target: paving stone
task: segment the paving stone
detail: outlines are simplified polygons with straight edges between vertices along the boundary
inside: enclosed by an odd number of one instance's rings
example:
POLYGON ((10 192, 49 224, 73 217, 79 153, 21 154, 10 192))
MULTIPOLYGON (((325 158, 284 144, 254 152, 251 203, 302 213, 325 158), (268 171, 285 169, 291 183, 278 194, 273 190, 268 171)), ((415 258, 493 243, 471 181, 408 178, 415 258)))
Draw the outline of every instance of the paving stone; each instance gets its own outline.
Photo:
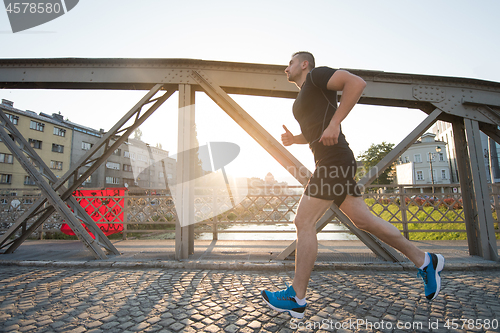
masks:
POLYGON ((144 330, 150 326, 150 324, 146 322, 142 322, 130 328, 129 329, 129 330, 134 331, 139 331, 144 330))
POLYGON ((85 327, 81 326, 78 327, 73 329, 74 330, 69 331, 69 333, 82 333, 86 331, 85 327))
POLYGON ((14 324, 6 326, 3 328, 5 331, 15 331, 19 329, 21 327, 17 324, 14 324))
POLYGON ((211 332, 213 333, 218 332, 220 331, 220 327, 216 326, 218 325, 212 324, 208 326, 207 326, 202 330, 205 332, 211 332))
POLYGON ((123 323, 120 325, 119 326, 120 328, 125 329, 130 328, 128 327, 134 326, 134 323, 128 321, 124 323, 123 323))
POLYGON ((27 325, 29 326, 20 327, 18 330, 18 331, 23 332, 33 331, 33 330, 37 329, 37 327, 33 325, 27 325))
POLYGON ((85 323, 85 326, 90 329, 94 328, 99 327, 103 324, 101 321, 93 321, 85 323))
POLYGON ((252 321, 252 322, 248 324, 248 328, 249 327, 253 329, 257 329, 261 327, 262 325, 259 321, 256 320, 252 321))
POLYGON ((236 321, 235 324, 235 325, 239 326, 243 326, 247 324, 247 321, 243 320, 244 319, 240 319, 236 321))
POLYGON ((56 322, 55 322, 50 325, 51 327, 56 329, 56 328, 66 325, 66 323, 62 321, 58 321, 56 322))
MULTIPOLYGON (((94 333, 163 332, 291 332, 291 317, 286 313, 278 313, 263 303, 259 294, 261 289, 279 290, 290 278, 282 272, 258 272, 206 270, 202 270, 162 269, 134 270, 136 269, 66 268, 0 266, 0 279, 7 287, 0 290, 0 331, 57 332, 85 331, 94 333), (16 276, 23 276, 24 282, 17 281, 16 276)), ((500 302, 498 298, 498 287, 500 280, 499 270, 467 271, 449 271, 443 278, 443 287, 439 297, 431 303, 424 298, 422 290, 414 287, 420 283, 413 271, 325 271, 312 272, 308 293, 308 308, 301 323, 326 320, 341 323, 351 320, 365 320, 374 323, 380 322, 403 323, 421 322, 425 325, 431 320, 438 320, 443 325, 447 319, 472 318, 493 319, 500 317, 500 302)), ((445 328, 441 327, 432 332, 445 332, 445 328)), ((335 329, 341 333, 350 329, 335 329)), ((317 330, 324 333, 333 330, 317 330)), ((370 331, 362 328, 359 332, 370 331)), ((306 332, 315 330, 301 329, 306 332)))
POLYGON ((116 326, 120 325, 120 322, 116 321, 113 321, 105 323, 99 327, 103 329, 106 330, 107 330, 116 326))
POLYGON ((179 331, 185 327, 186 326, 180 323, 176 322, 169 326, 169 328, 175 331, 179 331))

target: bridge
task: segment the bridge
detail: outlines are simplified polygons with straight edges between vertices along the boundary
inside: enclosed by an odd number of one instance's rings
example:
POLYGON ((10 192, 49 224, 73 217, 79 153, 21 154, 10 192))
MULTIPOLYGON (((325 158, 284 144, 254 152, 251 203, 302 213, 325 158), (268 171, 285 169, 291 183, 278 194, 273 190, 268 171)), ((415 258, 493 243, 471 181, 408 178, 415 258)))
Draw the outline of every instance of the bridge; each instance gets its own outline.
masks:
MULTIPOLYGON (((179 93, 178 151, 186 151, 194 146, 195 92, 202 91, 207 95, 304 186, 307 182, 310 172, 239 105, 228 94, 240 94, 294 99, 298 92, 296 86, 288 82, 284 73, 285 66, 181 59, 0 59, 0 87, 6 89, 98 89, 145 90, 145 94, 93 147, 61 178, 56 177, 0 109, 0 137, 42 191, 42 197, 15 222, 0 239, 0 248, 6 248, 5 253, 13 253, 54 211, 62 215, 78 237, 97 259, 105 259, 108 253, 119 255, 118 251, 71 195, 131 134, 175 92, 179 93), (18 231, 27 220, 33 221, 28 228, 18 231), (81 221, 95 236, 94 240, 82 226, 81 221)), ((487 181, 480 138, 480 130, 500 145, 500 83, 464 78, 419 75, 348 69, 368 82, 359 104, 365 104, 419 109, 427 115, 377 166, 371 169, 359 183, 366 186, 375 180, 378 173, 390 166, 401 154, 438 120, 449 122, 453 128, 469 250, 470 254, 493 260, 498 260, 498 252, 489 200, 487 181)), ((318 233, 335 216, 341 221, 377 255, 389 261, 403 261, 402 256, 372 235, 357 229, 334 203, 316 225, 318 233)), ((176 259, 186 259, 193 250, 193 226, 183 226, 178 223, 176 227, 175 254, 176 259)), ((190 207, 194 197, 193 187, 183 186, 178 196, 184 199, 177 214, 187 221, 194 220, 193 211, 190 207)), ((194 157, 185 153, 178 162, 177 183, 183 183, 192 178, 189 167, 194 157)), ((284 259, 296 249, 294 241, 277 258, 284 259)))

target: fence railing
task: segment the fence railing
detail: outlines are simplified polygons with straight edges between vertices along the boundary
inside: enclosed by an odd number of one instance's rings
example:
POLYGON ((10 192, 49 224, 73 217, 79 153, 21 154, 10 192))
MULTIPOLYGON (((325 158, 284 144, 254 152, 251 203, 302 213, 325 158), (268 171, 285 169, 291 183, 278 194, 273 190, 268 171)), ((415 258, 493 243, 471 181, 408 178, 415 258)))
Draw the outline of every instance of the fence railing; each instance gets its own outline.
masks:
MULTIPOLYGON (((195 188, 195 196, 194 209, 196 220, 201 222, 195 224, 195 233, 200 234, 211 233, 216 240, 223 233, 248 233, 248 240, 253 239, 251 234, 262 233, 270 234, 272 240, 272 233, 288 233, 293 232, 292 224, 303 189, 299 186, 280 187, 276 186, 250 187, 247 195, 233 207, 232 202, 224 189, 204 188, 195 188), (271 229, 262 227, 270 225, 275 226, 271 229)), ((396 185, 369 186, 365 188, 364 199, 372 213, 394 224, 409 239, 416 239, 418 234, 432 233, 461 235, 463 239, 466 234, 460 187, 457 183, 450 185, 438 185, 424 189, 410 185, 396 185)), ((96 220, 111 224, 123 224, 122 234, 124 239, 130 236, 141 237, 161 234, 165 238, 174 238, 177 217, 173 197, 167 193, 158 191, 153 194, 149 191, 135 192, 128 191, 124 196, 100 196, 77 197, 78 201, 85 202, 88 213, 96 220), (99 200, 107 209, 101 209, 89 204, 93 200, 99 200)), ((41 195, 35 191, 24 193, 20 190, 12 190, 11 193, 0 194, 0 232, 7 230, 23 212, 27 210, 41 195)), ((58 233, 64 220, 54 213, 33 236, 41 238, 48 234, 58 233)), ((500 185, 494 184, 490 186, 490 205, 495 224, 495 232, 499 234, 498 220, 500 185)), ((334 230, 325 230, 322 232, 349 232, 344 227, 334 230)), ((340 224, 334 217, 329 223, 340 224)))

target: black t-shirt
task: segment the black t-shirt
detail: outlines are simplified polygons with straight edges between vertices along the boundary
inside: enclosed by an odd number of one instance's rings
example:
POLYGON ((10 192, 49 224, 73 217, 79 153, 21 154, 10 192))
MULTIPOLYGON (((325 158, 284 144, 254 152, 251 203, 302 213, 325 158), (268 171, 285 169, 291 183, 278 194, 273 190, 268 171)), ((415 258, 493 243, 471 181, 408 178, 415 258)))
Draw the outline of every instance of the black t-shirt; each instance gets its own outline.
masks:
MULTIPOLYGON (((293 115, 300 125, 302 133, 314 152, 314 145, 317 144, 323 132, 328 126, 337 108, 337 91, 327 90, 327 83, 336 70, 328 67, 317 67, 307 74, 306 80, 303 85, 293 105, 293 115)), ((343 148, 348 146, 347 142, 344 135, 341 130, 338 140, 338 144, 330 147, 343 148)))

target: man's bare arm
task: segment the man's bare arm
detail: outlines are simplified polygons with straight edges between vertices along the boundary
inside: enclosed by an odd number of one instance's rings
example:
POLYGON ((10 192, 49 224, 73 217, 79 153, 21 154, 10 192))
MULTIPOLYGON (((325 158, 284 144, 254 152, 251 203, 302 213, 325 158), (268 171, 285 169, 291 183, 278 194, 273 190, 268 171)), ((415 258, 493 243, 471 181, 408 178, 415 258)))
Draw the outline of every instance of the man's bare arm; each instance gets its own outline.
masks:
POLYGON ((359 100, 366 85, 366 83, 363 79, 344 70, 337 70, 330 79, 327 84, 327 89, 337 91, 342 91, 342 95, 341 102, 337 109, 328 126, 325 130, 320 140, 325 146, 333 145, 338 143, 338 137, 340 133, 340 125, 341 123, 359 100))

